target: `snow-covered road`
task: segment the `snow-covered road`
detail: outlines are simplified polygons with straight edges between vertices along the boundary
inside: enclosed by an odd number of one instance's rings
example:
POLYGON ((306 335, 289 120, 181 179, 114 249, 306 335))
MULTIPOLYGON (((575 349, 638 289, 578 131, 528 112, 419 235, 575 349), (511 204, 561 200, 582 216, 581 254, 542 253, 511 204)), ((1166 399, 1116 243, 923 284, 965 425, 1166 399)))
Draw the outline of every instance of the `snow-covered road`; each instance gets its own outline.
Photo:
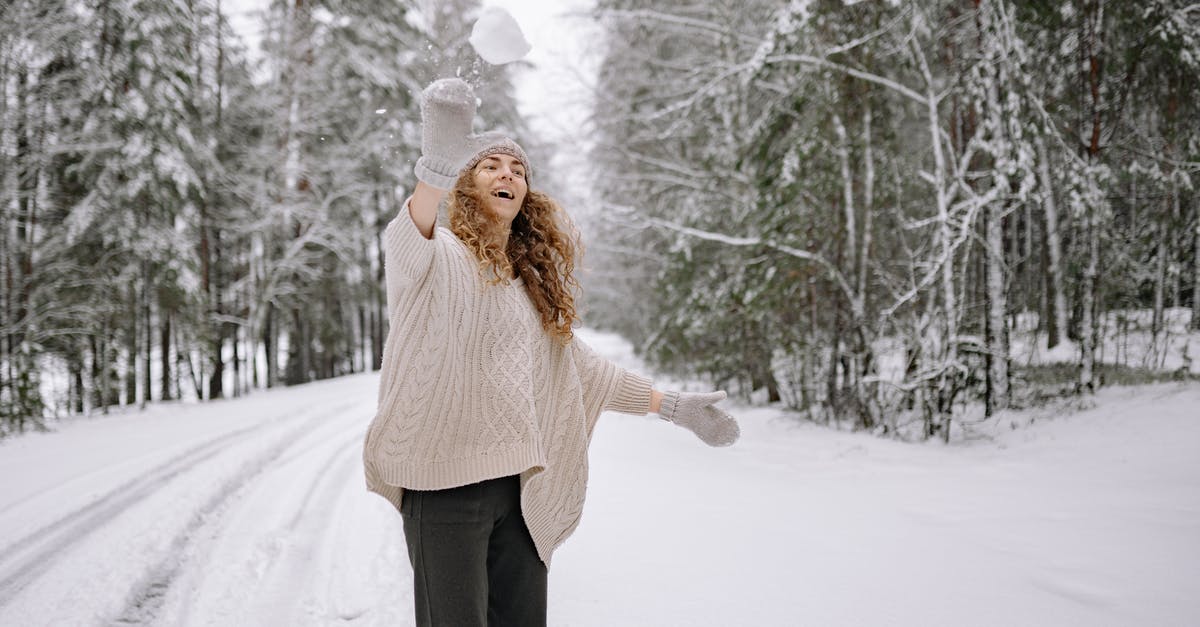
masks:
POLYGON ((359 600, 362 580, 404 580, 393 559, 404 557, 397 528, 361 490, 361 438, 374 404, 374 381, 364 376, 259 394, 247 399, 200 406, 158 406, 147 412, 73 424, 56 434, 32 436, 0 447, 0 468, 6 477, 0 506, 0 625, 136 624, 314 624, 322 614, 351 618, 369 609, 359 600), (378 546, 352 541, 365 533, 379 540, 378 546), (363 570, 382 563, 383 573, 363 570), (379 552, 390 545, 392 556, 379 552))
MULTIPOLYGON (((1189 625, 1200 615, 1200 388, 1194 385, 1104 391, 1099 408, 960 446, 905 444, 787 422, 773 409, 738 409, 744 439, 731 449, 708 449, 684 431, 652 418, 605 414, 594 437, 587 509, 577 533, 557 552, 551 572, 551 625, 1189 625)), ((162 405, 138 412, 65 424, 57 431, 0 443, 0 625, 411 625, 411 580, 399 517, 385 501, 364 491, 360 441, 374 410, 377 375, 359 375, 204 405, 162 405)), ((623 341, 590 331, 584 337, 609 357, 642 371, 623 341)))

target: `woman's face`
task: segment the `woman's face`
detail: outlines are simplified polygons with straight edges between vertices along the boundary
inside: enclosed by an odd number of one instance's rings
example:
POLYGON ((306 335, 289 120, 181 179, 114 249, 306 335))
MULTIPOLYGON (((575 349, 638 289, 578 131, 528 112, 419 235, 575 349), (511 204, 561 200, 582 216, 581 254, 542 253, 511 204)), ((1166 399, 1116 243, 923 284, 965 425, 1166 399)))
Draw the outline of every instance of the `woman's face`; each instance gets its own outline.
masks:
POLYGON ((474 169, 474 179, 477 190, 483 199, 485 206, 503 220, 506 224, 510 225, 520 210, 528 190, 525 178, 525 169, 520 160, 506 154, 498 153, 483 158, 474 169))

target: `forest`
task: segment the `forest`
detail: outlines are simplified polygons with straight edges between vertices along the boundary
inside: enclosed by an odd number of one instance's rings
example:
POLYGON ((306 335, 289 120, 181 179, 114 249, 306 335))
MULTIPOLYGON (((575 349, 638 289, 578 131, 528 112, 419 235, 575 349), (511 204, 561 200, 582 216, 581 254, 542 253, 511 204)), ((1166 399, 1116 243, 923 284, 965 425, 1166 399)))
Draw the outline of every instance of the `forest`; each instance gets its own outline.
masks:
POLYGON ((1200 5, 1170 0, 1140 2, 959 0, 907 2, 775 1, 668 3, 600 0, 598 11, 610 39, 597 79, 597 159, 619 176, 606 180, 596 224, 605 234, 594 249, 611 289, 601 290, 597 309, 656 364, 713 380, 760 402, 780 401, 813 419, 908 437, 949 439, 954 421, 978 406, 984 416, 1057 396, 1092 393, 1100 384, 1195 376, 1188 348, 1200 326, 1200 207, 1193 181, 1200 163, 1200 5), (627 293, 653 295, 630 303, 627 293))
POLYGON ((522 132, 506 70, 479 63, 459 44, 471 26, 462 16, 478 6, 473 2, 273 2, 261 20, 262 51, 251 56, 219 0, 35 1, 6 2, 0 10, 0 220, 4 226, 1 241, 0 432, 25 430, 48 417, 172 399, 211 400, 377 368, 387 328, 380 235, 412 184, 412 165, 419 153, 419 112, 413 97, 432 79, 461 72, 477 82, 487 124, 522 132))
MULTIPOLYGON (((953 425, 976 406, 986 414, 1124 381, 1195 376, 1189 348, 1200 332, 1200 198, 1192 181, 1200 170, 1200 5, 1179 0, 682 1, 600 0, 584 18, 600 26, 588 139, 592 189, 572 212, 587 237, 584 323, 625 334, 654 368, 708 381, 754 403, 780 403, 811 419, 898 437, 950 439, 953 425)), ((485 127, 508 129, 542 162, 556 147, 539 142, 517 110, 511 66, 489 66, 464 44, 477 0, 273 0, 260 22, 262 47, 253 53, 233 29, 221 0, 13 0, 0 10, 0 435, 45 427, 63 416, 171 400, 207 401, 378 368, 387 329, 380 236, 413 184, 411 168, 421 148, 417 92, 433 78, 458 74, 475 83, 485 127)))

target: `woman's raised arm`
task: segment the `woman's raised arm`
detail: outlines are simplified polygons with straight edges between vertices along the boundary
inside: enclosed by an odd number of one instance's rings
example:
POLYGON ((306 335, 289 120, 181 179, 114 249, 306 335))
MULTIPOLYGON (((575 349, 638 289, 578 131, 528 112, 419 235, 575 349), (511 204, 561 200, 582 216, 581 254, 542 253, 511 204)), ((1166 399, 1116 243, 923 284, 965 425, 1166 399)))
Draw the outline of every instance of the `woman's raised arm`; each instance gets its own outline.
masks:
POLYGON ((433 231, 436 221, 439 205, 448 192, 418 180, 415 190, 408 203, 409 213, 415 225, 422 235, 428 239, 432 238, 433 231))
POLYGON ((437 80, 424 89, 420 95, 422 126, 422 153, 414 168, 418 182, 409 203, 409 212, 419 231, 427 238, 432 237, 438 206, 448 190, 452 188, 461 169, 469 158, 471 129, 476 109, 476 97, 471 87, 459 78, 437 80))

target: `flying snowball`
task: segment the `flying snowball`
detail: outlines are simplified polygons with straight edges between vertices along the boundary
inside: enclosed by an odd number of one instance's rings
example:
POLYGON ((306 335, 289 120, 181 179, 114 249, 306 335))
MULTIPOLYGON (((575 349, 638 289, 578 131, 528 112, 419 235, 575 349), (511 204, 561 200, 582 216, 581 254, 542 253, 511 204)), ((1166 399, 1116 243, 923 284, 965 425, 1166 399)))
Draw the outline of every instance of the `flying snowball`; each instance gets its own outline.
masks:
POLYGON ((517 22, 504 8, 491 6, 483 9, 472 30, 469 41, 478 54, 487 62, 494 65, 501 65, 521 59, 531 50, 531 46, 525 38, 517 22))

